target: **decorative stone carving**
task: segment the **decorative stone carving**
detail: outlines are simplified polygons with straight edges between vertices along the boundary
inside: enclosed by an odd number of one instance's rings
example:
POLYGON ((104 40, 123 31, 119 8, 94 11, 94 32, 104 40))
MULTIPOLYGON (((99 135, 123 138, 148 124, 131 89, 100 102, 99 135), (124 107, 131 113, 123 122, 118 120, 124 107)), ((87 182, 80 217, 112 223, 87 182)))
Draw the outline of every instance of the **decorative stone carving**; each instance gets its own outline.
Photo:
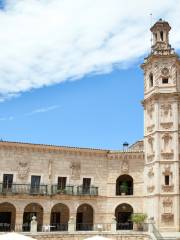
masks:
POLYGON ((22 180, 26 179, 28 177, 30 169, 29 167, 29 163, 25 161, 20 161, 18 165, 18 178, 20 178, 22 180))
POLYGON ((165 122, 167 123, 163 122, 165 123, 161 123, 159 124, 163 127, 161 128, 168 129, 172 128, 173 124, 173 122, 165 122))
POLYGON ((148 172, 148 175, 150 178, 154 176, 153 167, 151 167, 148 172))
POLYGON ((162 185, 162 190, 165 192, 173 192, 174 188, 174 185, 162 185))
POLYGON ((172 175, 171 166, 170 165, 166 165, 164 168, 163 174, 166 175, 172 175))
POLYGON ((154 160, 155 154, 148 154, 147 157, 147 161, 150 162, 154 160))
POLYGON ((147 186, 147 190, 150 194, 151 193, 154 191, 155 187, 154 185, 151 185, 147 186))
POLYGON ((173 152, 169 153, 164 153, 162 152, 161 154, 162 158, 166 160, 171 159, 173 158, 174 154, 173 152))
POLYGON ((165 77, 167 77, 169 75, 169 71, 168 68, 164 67, 161 71, 162 75, 165 77))
POLYGON ((162 222, 166 222, 169 223, 174 221, 174 214, 172 213, 163 213, 161 216, 161 218, 162 222))
POLYGON ((148 132, 152 132, 155 126, 153 123, 152 125, 148 126, 147 129, 148 132))
POLYGON ((172 108, 171 104, 167 103, 168 104, 162 104, 160 108, 161 110, 161 121, 164 122, 171 122, 172 114, 172 108))
POLYGON ((148 138, 149 148, 149 153, 152 154, 154 153, 154 145, 153 147, 154 142, 154 138, 150 137, 148 138))
POLYGON ((169 197, 167 197, 163 199, 163 207, 172 207, 173 203, 172 199, 169 197))
POLYGON ((163 144, 163 148, 162 152, 165 153, 171 153, 174 151, 171 149, 172 145, 172 136, 171 135, 167 133, 166 135, 165 133, 162 137, 163 144))
POLYGON ((149 105, 147 108, 147 112, 150 122, 152 120, 153 116, 154 109, 154 105, 149 105))
POLYGON ((74 160, 71 164, 70 169, 71 167, 71 176, 72 180, 79 180, 80 178, 81 169, 81 165, 80 162, 75 162, 74 160))
POLYGON ((124 173, 128 173, 129 169, 129 164, 127 160, 124 160, 122 163, 121 167, 121 171, 124 173))

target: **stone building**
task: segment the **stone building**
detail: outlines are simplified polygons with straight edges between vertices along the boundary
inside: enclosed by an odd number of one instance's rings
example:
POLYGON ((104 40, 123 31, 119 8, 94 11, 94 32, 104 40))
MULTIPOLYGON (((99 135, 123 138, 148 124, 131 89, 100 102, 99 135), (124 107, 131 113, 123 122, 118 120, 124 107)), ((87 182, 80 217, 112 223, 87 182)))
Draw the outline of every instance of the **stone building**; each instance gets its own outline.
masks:
POLYGON ((112 222, 116 222, 116 230, 123 230, 132 229, 131 213, 146 213, 149 218, 154 218, 156 226, 160 231, 180 231, 179 210, 179 149, 180 109, 179 105, 180 97, 180 62, 178 56, 169 44, 169 32, 171 28, 168 23, 160 19, 151 29, 153 40, 151 52, 142 65, 144 73, 144 98, 143 102, 144 112, 144 140, 138 142, 122 151, 117 151, 44 145, 0 141, 0 231, 11 230, 29 231, 32 216, 36 215, 39 232, 43 226, 51 226, 51 231, 68 231, 68 223, 73 223, 77 231, 95 230, 99 228, 107 230, 111 227, 112 222))

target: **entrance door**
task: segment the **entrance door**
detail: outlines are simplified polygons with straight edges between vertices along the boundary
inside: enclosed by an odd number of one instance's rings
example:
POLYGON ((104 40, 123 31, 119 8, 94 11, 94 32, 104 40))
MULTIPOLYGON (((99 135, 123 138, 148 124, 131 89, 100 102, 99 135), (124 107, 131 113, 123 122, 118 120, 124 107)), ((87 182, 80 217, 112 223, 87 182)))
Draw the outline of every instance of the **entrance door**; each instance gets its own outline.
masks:
POLYGON ((82 212, 78 212, 77 214, 76 221, 76 230, 83 230, 83 213, 82 212))
POLYGON ((51 217, 51 223, 52 227, 51 230, 54 231, 58 231, 56 230, 60 231, 61 229, 61 213, 59 212, 52 212, 51 217))
POLYGON ((3 231, 10 231, 11 227, 11 217, 12 213, 10 212, 0 212, 0 229, 1 233, 3 231))

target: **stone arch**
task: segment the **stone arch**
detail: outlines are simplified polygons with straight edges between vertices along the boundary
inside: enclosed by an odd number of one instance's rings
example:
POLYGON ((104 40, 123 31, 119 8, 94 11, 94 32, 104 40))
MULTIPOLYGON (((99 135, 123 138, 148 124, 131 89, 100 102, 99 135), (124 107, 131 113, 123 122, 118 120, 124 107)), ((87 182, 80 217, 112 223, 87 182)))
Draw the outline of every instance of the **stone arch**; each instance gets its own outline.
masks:
POLYGON ((4 203, 0 203, 0 231, 13 231, 15 230, 16 214, 16 209, 14 205, 8 202, 2 202, 4 203))
POLYGON ((81 204, 77 209, 76 218, 76 230, 81 231, 88 231, 93 230, 94 215, 94 211, 92 206, 90 204, 84 203, 85 204, 81 204))
POLYGON ((133 195, 133 178, 129 175, 125 174, 120 176, 119 176, 116 181, 116 195, 133 195))
POLYGON ((32 219, 33 216, 36 216, 37 224, 37 230, 40 231, 42 230, 43 220, 43 207, 38 203, 31 203, 25 206, 27 207, 24 208, 23 221, 23 231, 30 231, 30 223, 32 219))
POLYGON ((128 230, 133 229, 133 224, 131 220, 131 216, 133 213, 133 209, 131 205, 126 203, 121 203, 123 204, 119 204, 116 208, 115 211, 115 215, 117 223, 117 230, 128 230))
POLYGON ((68 224, 70 212, 68 206, 62 203, 58 203, 54 205, 51 210, 51 221, 50 225, 52 226, 51 230, 54 231, 67 231, 68 229, 68 224))

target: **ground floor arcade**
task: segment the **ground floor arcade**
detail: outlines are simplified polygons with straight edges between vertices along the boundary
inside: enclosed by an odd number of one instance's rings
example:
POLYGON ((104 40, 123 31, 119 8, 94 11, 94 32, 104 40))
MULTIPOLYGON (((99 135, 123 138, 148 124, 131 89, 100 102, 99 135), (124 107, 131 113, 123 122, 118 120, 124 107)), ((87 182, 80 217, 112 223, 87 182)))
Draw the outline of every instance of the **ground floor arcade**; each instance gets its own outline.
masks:
MULTIPOLYGON (((0 205, 0 231, 12 231, 14 230, 28 232, 26 231, 30 231, 30 223, 33 216, 36 216, 38 227, 38 231, 42 231, 44 225, 50 225, 50 231, 68 231, 68 223, 73 220, 74 222, 76 232, 77 231, 87 231, 96 230, 102 225, 103 228, 106 229, 110 228, 113 218, 104 221, 102 214, 102 221, 96 221, 96 211, 91 204, 87 203, 83 203, 78 206, 75 213, 71 214, 71 208, 64 203, 57 203, 51 207, 49 212, 39 203, 33 202, 26 205, 20 213, 19 208, 12 203, 6 202, 2 202, 0 205)), ((128 230, 134 228, 131 220, 131 216, 134 211, 132 206, 127 203, 121 203, 116 206, 113 214, 112 215, 116 221, 116 230, 128 230)))

